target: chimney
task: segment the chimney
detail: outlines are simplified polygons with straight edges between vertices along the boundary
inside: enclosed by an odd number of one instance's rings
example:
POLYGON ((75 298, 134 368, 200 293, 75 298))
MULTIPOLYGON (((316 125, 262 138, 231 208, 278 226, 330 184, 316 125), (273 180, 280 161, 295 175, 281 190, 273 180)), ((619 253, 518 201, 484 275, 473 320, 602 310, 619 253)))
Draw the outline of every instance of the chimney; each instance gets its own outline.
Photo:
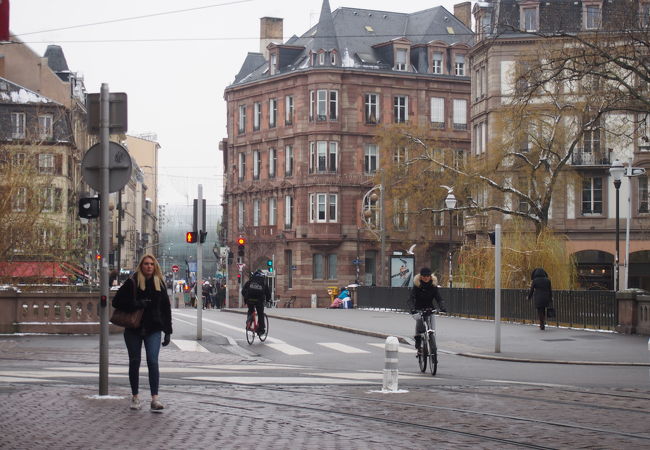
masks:
POLYGON ((264 17, 260 19, 260 53, 263 53, 264 58, 268 60, 269 56, 267 46, 272 43, 276 43, 281 44, 283 41, 283 19, 281 18, 264 17))
POLYGON ((458 19, 467 27, 471 30, 471 1, 460 3, 454 5, 454 16, 458 19))

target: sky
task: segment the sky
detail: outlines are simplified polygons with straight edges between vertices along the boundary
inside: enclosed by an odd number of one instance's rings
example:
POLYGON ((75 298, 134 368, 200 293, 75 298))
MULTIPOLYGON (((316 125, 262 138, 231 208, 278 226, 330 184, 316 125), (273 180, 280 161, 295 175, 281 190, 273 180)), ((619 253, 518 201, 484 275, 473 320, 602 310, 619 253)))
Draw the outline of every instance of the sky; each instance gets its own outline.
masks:
MULTIPOLYGON (((62 46, 70 70, 83 76, 88 93, 99 93, 102 83, 108 83, 110 92, 125 92, 128 96, 128 135, 155 133, 161 146, 159 174, 159 204, 188 205, 196 198, 199 184, 203 185, 203 196, 209 204, 220 204, 223 187, 223 166, 218 144, 226 135, 226 104, 223 97, 224 89, 232 83, 248 52, 259 52, 259 19, 264 16, 283 18, 284 39, 302 34, 318 21, 323 0, 109 0, 11 0, 10 30, 40 56, 50 43, 62 46)), ((453 5, 462 1, 445 0, 439 1, 411 0, 401 5, 389 0, 330 0, 331 9, 346 7, 410 13, 442 5, 453 14, 453 5)))

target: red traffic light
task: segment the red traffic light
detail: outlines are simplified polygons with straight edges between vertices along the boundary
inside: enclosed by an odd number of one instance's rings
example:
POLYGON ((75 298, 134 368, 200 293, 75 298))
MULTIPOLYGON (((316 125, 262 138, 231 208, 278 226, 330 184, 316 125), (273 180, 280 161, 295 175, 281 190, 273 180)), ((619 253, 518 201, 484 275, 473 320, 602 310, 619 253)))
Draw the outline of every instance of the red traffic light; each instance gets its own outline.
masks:
POLYGON ((237 244, 240 245, 245 245, 246 243, 246 242, 245 238, 241 237, 239 237, 237 241, 237 244))
POLYGON ((185 238, 187 243, 196 243, 197 241, 197 232, 189 231, 191 232, 186 232, 185 238))
POLYGON ((101 254, 97 253, 99 254, 96 254, 96 258, 97 260, 101 260, 102 257, 101 254))

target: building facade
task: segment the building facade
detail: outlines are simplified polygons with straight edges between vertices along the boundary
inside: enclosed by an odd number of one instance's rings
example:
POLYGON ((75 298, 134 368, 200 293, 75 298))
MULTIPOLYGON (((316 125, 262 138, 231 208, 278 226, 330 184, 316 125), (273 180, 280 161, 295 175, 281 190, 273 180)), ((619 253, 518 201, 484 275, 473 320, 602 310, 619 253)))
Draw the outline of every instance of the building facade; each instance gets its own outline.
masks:
MULTIPOLYGON (((650 168, 650 155, 645 128, 648 112, 640 114, 624 108, 611 108, 585 126, 569 156, 551 203, 548 223, 552 229, 568 237, 568 251, 577 261, 580 286, 590 289, 613 289, 618 281, 618 287, 624 286, 625 242, 625 227, 629 216, 629 287, 650 289, 650 247, 647 175, 636 177, 623 177, 620 188, 620 207, 617 220, 617 191, 610 170, 615 160, 641 168, 650 168), (620 275, 616 277, 615 265, 617 225, 619 229, 620 275), (627 215, 629 198, 631 215, 627 215)), ((535 1, 489 0, 475 4, 473 12, 477 29, 477 42, 471 52, 472 97, 471 110, 473 159, 487 158, 504 147, 503 131, 498 115, 530 80, 519 77, 535 53, 537 60, 544 59, 542 47, 582 46, 569 35, 580 36, 607 45, 597 34, 603 31, 618 33, 620 46, 625 43, 631 30, 639 41, 647 43, 648 2, 598 1, 535 1), (634 19, 623 26, 617 25, 627 13, 634 19)), ((573 96, 567 101, 586 104, 582 112, 586 118, 600 99, 587 99, 605 79, 596 80, 592 74, 576 74, 574 81, 566 80, 563 92, 573 96)), ((472 232, 486 233, 497 223, 508 224, 502 215, 491 215, 488 222, 487 217, 471 217, 472 232)), ((516 145, 514 151, 518 157, 524 157, 537 146, 532 131, 516 145)), ((528 110, 543 107, 550 97, 540 94, 528 110)), ((526 174, 513 172, 513 177, 522 177, 526 174)), ((572 125, 563 127, 570 133, 572 125)), ((558 78, 564 76, 564 72, 557 72, 558 78)))
POLYGON ((261 18, 260 53, 249 53, 236 79, 225 91, 228 136, 221 142, 224 164, 223 240, 235 254, 230 270, 231 302, 238 287, 236 276, 240 267, 245 280, 249 271, 268 268, 268 260, 274 264, 272 282, 277 298, 297 297, 297 305, 307 305, 312 294, 326 298, 328 286, 340 286, 355 282, 382 285, 388 284, 388 256, 410 239, 422 243, 416 255, 421 262, 431 262, 447 245, 447 232, 421 236, 416 222, 400 227, 399 233, 391 233, 387 224, 379 240, 362 219, 363 198, 377 184, 386 163, 398 156, 395 149, 379 148, 376 138, 384 126, 396 124, 415 124, 429 128, 431 134, 447 140, 461 152, 469 151, 468 111, 470 87, 466 61, 472 39, 469 2, 459 5, 457 14, 464 22, 440 6, 412 14, 344 8, 331 12, 328 0, 323 1, 319 22, 300 37, 295 36, 283 43, 282 19, 261 18), (243 236, 247 242, 240 256, 236 240, 243 236))

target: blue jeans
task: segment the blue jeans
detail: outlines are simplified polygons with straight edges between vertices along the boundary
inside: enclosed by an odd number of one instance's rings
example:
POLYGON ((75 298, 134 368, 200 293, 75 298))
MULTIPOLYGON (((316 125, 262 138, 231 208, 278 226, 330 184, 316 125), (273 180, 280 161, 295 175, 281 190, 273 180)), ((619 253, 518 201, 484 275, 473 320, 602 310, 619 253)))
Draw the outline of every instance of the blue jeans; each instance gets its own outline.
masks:
POLYGON ((158 361, 161 344, 161 332, 157 331, 141 337, 139 330, 125 329, 124 336, 129 358, 129 378, 132 395, 138 395, 139 389, 139 371, 141 360, 141 351, 143 341, 145 347, 148 370, 149 383, 150 387, 151 395, 158 395, 159 381, 159 365, 158 361))

